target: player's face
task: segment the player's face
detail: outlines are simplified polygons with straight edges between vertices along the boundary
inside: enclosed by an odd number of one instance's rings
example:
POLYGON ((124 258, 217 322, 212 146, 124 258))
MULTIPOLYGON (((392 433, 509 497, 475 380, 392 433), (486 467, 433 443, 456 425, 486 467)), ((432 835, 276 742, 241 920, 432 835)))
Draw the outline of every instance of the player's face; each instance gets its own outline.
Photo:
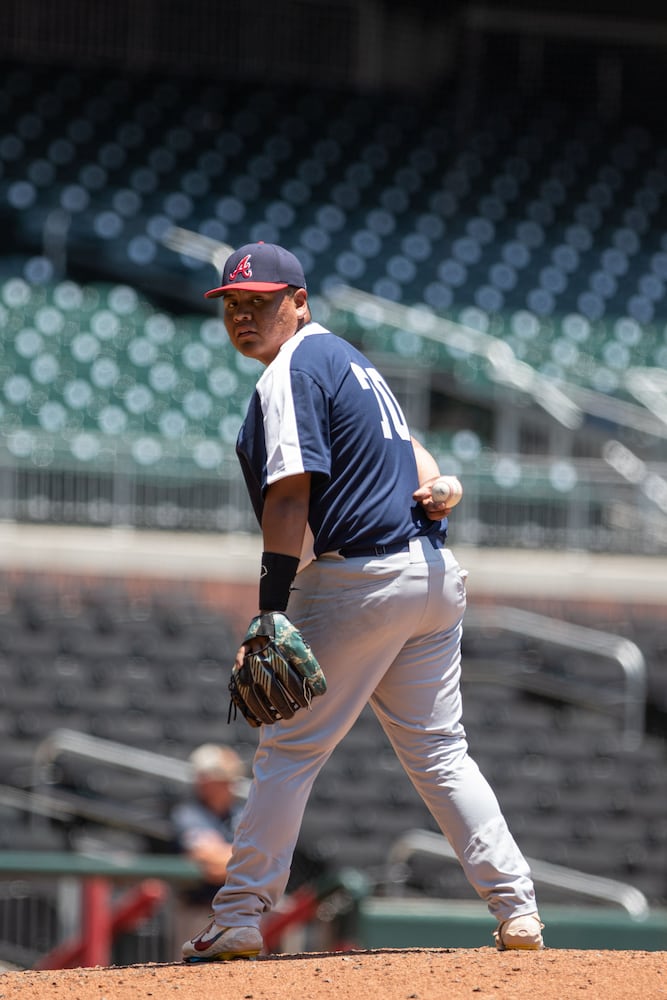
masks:
POLYGON ((225 326, 232 344, 244 356, 255 358, 266 366, 275 358, 281 346, 296 333, 305 318, 307 309, 307 295, 304 289, 287 289, 266 293, 239 289, 224 293, 223 300, 223 314, 225 326))

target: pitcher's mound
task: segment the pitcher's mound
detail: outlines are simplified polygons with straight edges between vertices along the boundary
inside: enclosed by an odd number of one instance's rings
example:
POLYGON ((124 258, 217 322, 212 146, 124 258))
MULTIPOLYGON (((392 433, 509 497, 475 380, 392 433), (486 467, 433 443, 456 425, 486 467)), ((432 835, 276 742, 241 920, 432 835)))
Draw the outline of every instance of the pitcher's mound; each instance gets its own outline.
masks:
POLYGON ((0 996, 5 1000, 213 1000, 428 1000, 594 1000, 667 1000, 667 952, 553 950, 497 953, 493 948, 470 949, 387 949, 341 953, 267 956, 257 960, 192 965, 168 964, 52 971, 9 971, 0 975, 0 996))

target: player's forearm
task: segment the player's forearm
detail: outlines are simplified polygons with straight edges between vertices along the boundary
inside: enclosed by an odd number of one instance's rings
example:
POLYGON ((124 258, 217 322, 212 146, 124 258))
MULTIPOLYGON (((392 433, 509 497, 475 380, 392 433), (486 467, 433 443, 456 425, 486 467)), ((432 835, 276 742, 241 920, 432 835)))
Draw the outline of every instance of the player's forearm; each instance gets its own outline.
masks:
POLYGON ((271 485, 266 494, 262 520, 262 527, 264 547, 259 585, 259 611, 285 611, 288 603, 290 588, 298 567, 307 523, 310 495, 310 474, 302 474, 281 480, 271 485))
POLYGON ((310 497, 310 474, 288 477, 273 484, 267 489, 262 518, 263 550, 297 557, 300 557, 307 523, 310 497))
POLYGON ((417 465, 418 482, 420 485, 435 477, 439 476, 440 472, 438 464, 430 452, 413 437, 411 439, 417 465))

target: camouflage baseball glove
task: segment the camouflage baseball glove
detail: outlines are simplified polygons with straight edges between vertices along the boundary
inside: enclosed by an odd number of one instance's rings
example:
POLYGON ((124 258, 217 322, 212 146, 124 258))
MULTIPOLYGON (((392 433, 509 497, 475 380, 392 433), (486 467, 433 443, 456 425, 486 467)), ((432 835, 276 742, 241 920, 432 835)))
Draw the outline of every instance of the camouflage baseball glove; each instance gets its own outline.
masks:
POLYGON ((326 690, 326 682, 323 672, 309 646, 299 631, 284 614, 277 612, 266 612, 252 619, 243 643, 249 648, 240 667, 234 666, 229 686, 231 696, 229 718, 236 717, 237 710, 241 712, 251 726, 256 727, 292 717, 299 708, 309 708, 313 697, 323 694, 326 690))

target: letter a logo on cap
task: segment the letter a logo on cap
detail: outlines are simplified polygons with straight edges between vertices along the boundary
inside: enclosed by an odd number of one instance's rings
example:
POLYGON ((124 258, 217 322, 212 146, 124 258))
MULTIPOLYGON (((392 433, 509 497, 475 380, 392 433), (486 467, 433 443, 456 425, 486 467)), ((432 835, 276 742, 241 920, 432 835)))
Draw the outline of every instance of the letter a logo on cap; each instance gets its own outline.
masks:
POLYGON ((246 244, 234 251, 226 261, 223 270, 223 284, 204 293, 206 298, 214 298, 222 296, 227 291, 235 291, 242 289, 253 292, 272 293, 291 286, 298 288, 307 288, 302 265, 294 254, 280 246, 261 242, 246 244))
POLYGON ((239 277, 246 279, 250 279, 252 276, 251 259, 251 254, 248 254, 241 259, 236 267, 229 275, 228 281, 232 281, 239 277))

